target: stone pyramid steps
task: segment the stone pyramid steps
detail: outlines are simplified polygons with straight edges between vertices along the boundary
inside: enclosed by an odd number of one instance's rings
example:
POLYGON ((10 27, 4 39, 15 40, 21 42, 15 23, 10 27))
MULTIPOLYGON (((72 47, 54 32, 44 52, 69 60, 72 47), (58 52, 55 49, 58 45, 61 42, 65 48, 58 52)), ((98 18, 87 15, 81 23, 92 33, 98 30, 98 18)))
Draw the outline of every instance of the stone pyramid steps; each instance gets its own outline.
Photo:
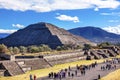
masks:
POLYGON ((24 72, 18 64, 14 61, 7 61, 2 63, 5 68, 9 73, 11 76, 20 75, 18 74, 23 74, 24 72))
POLYGON ((31 70, 42 69, 43 68, 47 68, 51 66, 43 59, 35 58, 37 59, 24 60, 26 61, 24 61, 26 66, 30 66, 31 68, 31 70))
POLYGON ((99 59, 103 57, 101 56, 100 58, 100 56, 96 51, 92 51, 89 53, 93 56, 94 56, 95 59, 99 59))
POLYGON ((114 57, 118 54, 115 54, 112 50, 108 50, 108 52, 111 57, 114 57))
POLYGON ((99 50, 98 53, 100 55, 104 57, 102 58, 109 58, 110 57, 108 53, 106 53, 102 50, 99 50))

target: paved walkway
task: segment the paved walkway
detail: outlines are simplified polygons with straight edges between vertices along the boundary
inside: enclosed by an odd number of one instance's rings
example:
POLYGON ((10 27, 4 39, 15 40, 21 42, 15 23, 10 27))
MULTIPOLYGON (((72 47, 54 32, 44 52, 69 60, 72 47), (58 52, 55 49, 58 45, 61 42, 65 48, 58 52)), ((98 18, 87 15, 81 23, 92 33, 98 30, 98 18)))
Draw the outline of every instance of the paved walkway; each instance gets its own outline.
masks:
MULTIPOLYGON (((105 63, 100 63, 102 64, 98 64, 95 68, 91 68, 90 70, 86 70, 86 74, 85 75, 81 75, 81 73, 82 72, 78 71, 78 75, 73 77, 72 79, 72 77, 68 77, 68 74, 66 78, 58 79, 51 79, 47 77, 41 78, 36 79, 38 80, 98 80, 98 75, 102 76, 101 77, 105 76, 109 73, 114 71, 118 69, 120 69, 120 64, 115 64, 117 65, 116 68, 117 69, 104 70, 105 71, 101 70, 101 66, 105 65, 105 63)), ((74 69, 73 67, 72 72, 75 73, 75 68, 74 69)))

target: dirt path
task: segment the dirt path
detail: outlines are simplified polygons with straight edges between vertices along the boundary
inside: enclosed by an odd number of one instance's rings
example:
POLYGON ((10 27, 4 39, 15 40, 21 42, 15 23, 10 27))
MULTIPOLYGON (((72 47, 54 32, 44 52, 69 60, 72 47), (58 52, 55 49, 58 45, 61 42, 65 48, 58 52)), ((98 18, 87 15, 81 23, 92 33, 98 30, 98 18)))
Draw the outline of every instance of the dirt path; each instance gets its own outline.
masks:
MULTIPOLYGON (((105 63, 100 63, 102 64, 98 64, 95 68, 91 68, 90 70, 86 70, 86 74, 85 75, 81 75, 81 73, 82 72, 78 71, 78 75, 73 77, 72 79, 72 77, 68 77, 68 74, 66 78, 58 79, 51 79, 47 77, 41 78, 36 79, 39 80, 98 80, 98 75, 100 75, 100 77, 106 76, 108 74, 118 69, 120 69, 120 64, 115 64, 117 65, 116 69, 104 70, 105 71, 101 70, 101 66, 105 65, 105 63)), ((75 68, 74 69, 73 67, 72 72, 75 73, 75 68)))

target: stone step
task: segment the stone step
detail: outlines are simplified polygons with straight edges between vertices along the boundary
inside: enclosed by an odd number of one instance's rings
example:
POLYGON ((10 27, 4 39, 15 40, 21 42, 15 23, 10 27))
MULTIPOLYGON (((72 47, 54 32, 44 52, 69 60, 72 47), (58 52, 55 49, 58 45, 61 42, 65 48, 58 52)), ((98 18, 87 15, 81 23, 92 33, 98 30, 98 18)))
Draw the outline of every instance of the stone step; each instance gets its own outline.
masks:
POLYGON ((24 72, 18 64, 14 61, 5 61, 7 62, 3 62, 3 65, 10 75, 13 76, 21 74, 25 73, 24 72))
POLYGON ((118 54, 115 54, 112 50, 108 50, 108 54, 112 57, 114 57, 118 54))
POLYGON ((40 58, 36 59, 25 60, 25 65, 31 67, 31 70, 42 69, 43 68, 47 68, 51 66, 43 59, 38 59, 40 58))
POLYGON ((97 52, 93 51, 91 51, 90 54, 94 56, 95 59, 100 59, 101 58, 98 54, 97 52))

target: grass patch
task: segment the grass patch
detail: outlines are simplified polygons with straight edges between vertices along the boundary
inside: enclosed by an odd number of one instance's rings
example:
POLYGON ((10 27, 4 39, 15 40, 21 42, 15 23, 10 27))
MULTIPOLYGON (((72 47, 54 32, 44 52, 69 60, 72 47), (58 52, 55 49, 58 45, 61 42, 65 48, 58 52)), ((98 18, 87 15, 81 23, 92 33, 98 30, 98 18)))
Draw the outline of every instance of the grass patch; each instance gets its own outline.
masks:
POLYGON ((92 63, 96 61, 99 63, 104 61, 104 59, 100 60, 82 60, 74 62, 62 64, 59 64, 49 68, 36 70, 31 71, 27 72, 24 74, 10 77, 0 77, 0 80, 29 80, 29 76, 30 74, 34 75, 34 74, 38 77, 48 76, 47 75, 49 74, 47 73, 53 72, 57 72, 61 70, 62 69, 68 68, 68 66, 74 67, 78 64, 79 65, 87 65, 92 63))
MULTIPOLYGON (((115 71, 110 73, 106 76, 101 79, 102 80, 120 80, 120 69, 119 69, 115 71)), ((115 56, 118 58, 120 58, 120 55, 117 55, 119 56, 115 56)))
POLYGON ((117 55, 116 58, 120 58, 120 55, 117 55))
POLYGON ((120 69, 119 69, 115 71, 110 73, 106 76, 101 79, 102 80, 120 80, 120 69))

